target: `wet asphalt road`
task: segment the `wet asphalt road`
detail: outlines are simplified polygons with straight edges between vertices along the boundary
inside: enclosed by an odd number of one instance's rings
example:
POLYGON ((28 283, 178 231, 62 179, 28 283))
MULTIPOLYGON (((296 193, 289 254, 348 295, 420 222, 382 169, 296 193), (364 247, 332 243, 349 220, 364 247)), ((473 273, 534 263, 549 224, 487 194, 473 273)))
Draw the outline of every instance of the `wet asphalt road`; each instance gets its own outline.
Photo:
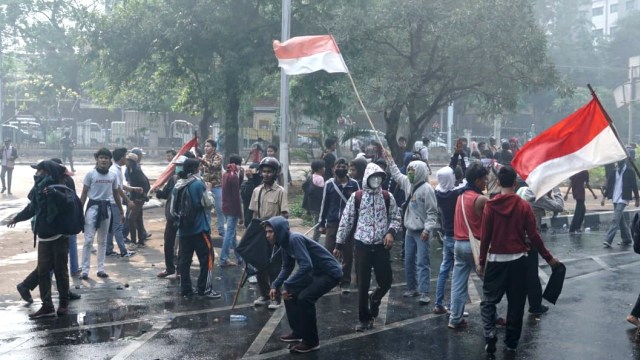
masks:
MULTIPOLYGON (((420 307, 415 298, 402 298, 404 278, 402 262, 397 259, 399 248, 393 250, 394 285, 383 305, 373 330, 358 334, 353 330, 357 320, 356 292, 344 296, 337 291, 325 295, 317 304, 321 351, 304 355, 290 355, 278 337, 289 330, 284 309, 273 311, 251 306, 257 290, 249 283, 241 290, 237 308, 232 311, 230 307, 242 270, 238 268, 215 269, 214 287, 223 294, 222 299, 201 299, 184 300, 178 296, 178 282, 173 276, 159 280, 155 276, 162 268, 161 230, 164 225, 161 208, 144 215, 154 234, 149 246, 130 260, 107 257, 107 270, 112 276, 107 279, 91 278, 88 282, 72 278, 72 288, 83 296, 81 300, 71 302, 69 316, 30 321, 27 315, 39 308, 38 290, 33 292, 35 303, 29 306, 19 299, 15 286, 35 265, 35 254, 29 246, 23 251, 14 251, 4 242, 0 263, 3 279, 0 283, 0 359, 278 359, 289 358, 314 359, 486 359, 479 310, 481 282, 475 275, 470 283, 470 298, 467 305, 469 327, 462 330, 447 329, 447 316, 431 314, 432 304, 420 307), (247 322, 230 322, 229 314, 245 314, 247 322)), ((567 267, 567 281, 557 305, 540 317, 526 315, 520 345, 516 354, 503 353, 504 330, 500 330, 497 359, 640 359, 640 353, 634 327, 624 321, 640 291, 640 255, 614 244, 612 249, 604 249, 601 244, 605 229, 572 236, 563 232, 543 234, 548 247, 567 267)), ((431 245, 431 299, 435 298, 435 283, 441 259, 440 245, 434 241, 431 245)), ((2 198, 0 207, 6 209, 22 207, 22 200, 2 198)), ((540 267, 543 283, 551 271, 542 261, 540 267)), ((506 298, 499 307, 499 314, 506 314, 506 298)), ((192 280, 197 276, 197 261, 193 261, 192 280)), ((6 240, 8 232, 3 226, 0 237, 6 240)), ((17 230, 28 234, 27 223, 17 230)))

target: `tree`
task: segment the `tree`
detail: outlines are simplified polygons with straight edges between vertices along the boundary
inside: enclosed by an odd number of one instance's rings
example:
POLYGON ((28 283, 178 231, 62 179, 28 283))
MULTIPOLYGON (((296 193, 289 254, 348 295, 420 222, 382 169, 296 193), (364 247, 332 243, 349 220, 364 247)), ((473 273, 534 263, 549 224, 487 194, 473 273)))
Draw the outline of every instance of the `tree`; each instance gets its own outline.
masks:
POLYGON ((215 1, 186 0, 155 1, 133 0, 115 7, 112 13, 101 18, 95 31, 89 38, 91 46, 91 59, 96 61, 100 76, 99 81, 105 84, 106 91, 93 88, 111 98, 124 93, 131 85, 140 92, 145 84, 171 83, 170 88, 178 95, 173 107, 202 115, 199 126, 202 139, 207 139, 214 113, 218 110, 225 114, 224 124, 225 146, 229 153, 238 152, 238 116, 241 98, 250 88, 250 73, 254 70, 262 71, 273 60, 270 45, 279 30, 279 7, 276 1, 236 0, 215 1))

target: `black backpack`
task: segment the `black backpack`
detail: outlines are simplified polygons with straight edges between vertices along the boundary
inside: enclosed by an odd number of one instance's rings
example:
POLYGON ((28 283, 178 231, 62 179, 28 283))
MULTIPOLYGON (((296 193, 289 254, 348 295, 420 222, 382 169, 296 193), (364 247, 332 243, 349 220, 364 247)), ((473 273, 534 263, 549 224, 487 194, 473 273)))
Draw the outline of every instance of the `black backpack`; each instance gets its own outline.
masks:
POLYGON ((48 189, 53 190, 50 197, 55 203, 58 213, 51 225, 55 227, 57 233, 65 235, 76 235, 84 230, 85 221, 82 204, 80 200, 74 191, 65 185, 59 184, 47 186, 48 189))
POLYGON ((633 242, 633 249, 636 253, 640 254, 640 213, 636 213, 634 216, 631 227, 631 230, 633 242))
POLYGON ((180 228, 189 228, 195 226, 195 219, 196 215, 193 206, 191 196, 188 189, 194 181, 194 179, 181 188, 176 190, 176 194, 172 197, 171 212, 174 221, 174 225, 180 228))

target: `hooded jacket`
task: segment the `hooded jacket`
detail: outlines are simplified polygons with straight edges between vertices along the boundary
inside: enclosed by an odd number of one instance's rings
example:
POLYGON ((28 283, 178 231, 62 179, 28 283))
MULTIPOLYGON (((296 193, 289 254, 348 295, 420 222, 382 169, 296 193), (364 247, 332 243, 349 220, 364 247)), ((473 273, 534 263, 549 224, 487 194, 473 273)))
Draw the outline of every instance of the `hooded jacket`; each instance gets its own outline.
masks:
POLYGON ((365 170, 363 180, 363 191, 359 209, 356 209, 355 202, 355 193, 350 196, 346 205, 340 221, 336 237, 336 241, 339 247, 346 242, 354 226, 355 226, 354 239, 365 245, 369 245, 382 244, 387 233, 394 235, 400 229, 400 225, 401 218, 396 204, 392 194, 389 194, 390 198, 388 212, 380 188, 376 189, 371 189, 368 184, 368 178, 376 173, 384 176, 384 172, 377 164, 369 163, 365 170), (358 223, 354 225, 355 212, 359 210, 358 223))
POLYGON ((326 227, 328 222, 338 222, 342 216, 346 203, 336 190, 336 186, 344 197, 348 200, 351 195, 360 189, 359 185, 357 181, 347 176, 347 183, 343 185, 338 182, 335 178, 330 179, 325 182, 320 210, 319 225, 321 227, 326 227))
POLYGON ((294 291, 298 291, 308 285, 310 276, 318 276, 325 275, 337 279, 342 279, 342 274, 341 265, 331 253, 318 243, 298 233, 290 232, 288 220, 281 216, 275 216, 264 222, 268 224, 273 228, 276 244, 281 248, 282 266, 280 273, 271 285, 271 289, 278 289, 284 285, 284 289, 289 292, 294 291), (297 261, 298 266, 298 270, 291 276, 297 261))
POLYGON ((484 264, 490 247, 490 254, 515 254, 528 252, 530 249, 525 237, 527 235, 531 243, 546 261, 552 260, 552 255, 546 248, 537 230, 532 208, 527 201, 514 194, 500 194, 487 202, 483 211, 479 263, 484 264))
POLYGON ((412 161, 407 167, 414 168, 415 172, 414 182, 412 184, 406 175, 402 174, 396 164, 390 165, 392 177, 405 192, 405 198, 409 200, 405 213, 401 214, 403 217, 404 225, 408 230, 431 232, 436 225, 438 216, 437 203, 434 190, 428 181, 428 169, 426 165, 423 161, 412 161), (424 182, 424 184, 420 186, 414 191, 414 186, 424 182))
POLYGON ((435 191, 435 195, 441 218, 441 225, 445 236, 454 237, 454 219, 457 200, 460 194, 461 194, 466 190, 464 185, 455 186, 455 175, 453 169, 447 166, 439 170, 436 174, 438 184, 435 191))

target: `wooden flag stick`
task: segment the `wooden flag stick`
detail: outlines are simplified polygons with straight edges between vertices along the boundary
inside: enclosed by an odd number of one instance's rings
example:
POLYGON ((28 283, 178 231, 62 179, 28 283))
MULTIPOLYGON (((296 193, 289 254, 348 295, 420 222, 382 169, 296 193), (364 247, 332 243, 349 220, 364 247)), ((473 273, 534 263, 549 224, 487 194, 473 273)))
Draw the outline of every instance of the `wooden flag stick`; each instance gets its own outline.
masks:
POLYGON ((634 160, 630 156, 630 154, 628 150, 621 139, 617 130, 611 118, 602 105, 599 99, 591 85, 587 84, 588 88, 590 91, 592 96, 596 101, 601 110, 605 116, 606 119, 616 138, 624 150, 631 165, 636 173, 637 176, 640 177, 640 170, 637 166, 634 160))

